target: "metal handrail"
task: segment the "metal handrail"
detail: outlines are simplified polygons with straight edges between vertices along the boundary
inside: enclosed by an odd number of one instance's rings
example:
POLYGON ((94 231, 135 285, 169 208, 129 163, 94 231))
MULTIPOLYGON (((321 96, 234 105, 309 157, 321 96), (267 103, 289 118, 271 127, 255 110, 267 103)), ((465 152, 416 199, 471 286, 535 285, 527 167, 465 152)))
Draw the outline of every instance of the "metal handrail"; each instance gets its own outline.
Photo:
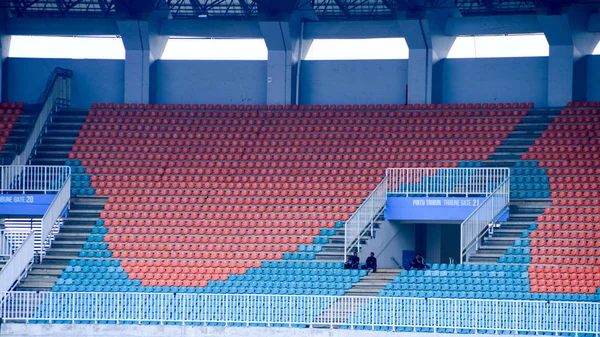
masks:
POLYGON ((428 197, 431 196, 442 196, 447 197, 451 196, 488 195, 508 177, 510 176, 510 168, 388 168, 385 173, 388 178, 388 186, 387 193, 392 195, 407 196, 415 195, 428 197))
POLYGON ((461 223, 461 254, 460 263, 464 261, 472 248, 476 249, 482 237, 486 235, 490 229, 490 225, 494 222, 498 215, 504 212, 510 201, 510 178, 506 178, 487 198, 483 200, 479 206, 461 223))
POLYGON ((0 258, 5 257, 10 257, 13 253, 11 245, 5 234, 5 230, 4 229, 0 229, 0 258))
POLYGON ((0 166, 0 193, 27 193, 31 192, 38 193, 51 193, 60 191, 66 181, 72 172, 70 166, 53 166, 31 165, 11 165, 9 166, 0 166))
POLYGON ((41 221, 40 236, 40 246, 36 248, 41 260, 45 254, 46 248, 50 247, 51 243, 54 239, 54 235, 60 230, 60 220, 65 210, 70 205, 71 189, 71 177, 69 176, 59 192, 54 199, 48 208, 41 221))
POLYGON ((498 300, 470 299, 339 296, 275 295, 163 293, 46 292, 11 292, 5 295, 8 299, 0 305, 0 316, 7 322, 85 323, 138 324, 153 322, 158 324, 177 323, 188 325, 203 325, 213 323, 236 326, 252 326, 257 324, 268 326, 323 326, 361 329, 366 326, 372 327, 390 327, 397 331, 416 331, 420 328, 426 328, 433 332, 455 332, 460 329, 468 329, 475 333, 485 330, 497 334, 509 331, 513 334, 525 331, 538 335, 550 333, 555 336, 561 333, 598 335, 600 302, 498 300))
MULTIPOLYGON (((355 249, 360 250, 360 238, 364 232, 370 230, 369 227, 373 225, 374 220, 379 216, 385 207, 387 196, 386 192, 387 184, 387 177, 385 177, 370 194, 346 222, 344 228, 344 255, 349 254, 355 249)), ((345 256, 343 258, 345 261, 345 256)))
POLYGON ((18 249, 12 256, 0 272, 0 300, 5 296, 2 295, 11 290, 14 286, 26 273, 34 258, 34 234, 30 233, 18 249))
POLYGON ((47 94, 42 94, 42 98, 45 98, 42 109, 38 116, 36 121, 31 130, 22 152, 15 157, 11 165, 25 165, 29 159, 35 147, 38 143, 42 135, 53 112, 60 108, 70 106, 70 96, 71 78, 65 76, 57 75, 53 80, 48 82, 51 86, 47 94))

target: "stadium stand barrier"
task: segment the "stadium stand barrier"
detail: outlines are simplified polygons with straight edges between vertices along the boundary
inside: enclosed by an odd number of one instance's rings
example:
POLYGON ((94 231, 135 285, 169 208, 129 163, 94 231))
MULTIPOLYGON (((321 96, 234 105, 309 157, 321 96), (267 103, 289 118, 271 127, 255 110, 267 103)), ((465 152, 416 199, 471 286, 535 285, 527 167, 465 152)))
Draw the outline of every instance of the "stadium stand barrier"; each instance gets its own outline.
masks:
POLYGON ((71 168, 67 166, 32 166, 16 165, 14 166, 0 166, 0 193, 4 194, 9 193, 57 193, 52 202, 44 214, 40 223, 29 226, 25 229, 7 227, 4 233, 14 252, 25 240, 31 229, 35 234, 35 251, 42 256, 45 254, 45 248, 49 246, 53 233, 57 232, 56 224, 68 205, 70 199, 71 187, 71 168))
POLYGON ((466 258, 471 250, 477 250, 479 242, 483 236, 487 234, 491 226, 506 209, 508 207, 510 199, 510 178, 506 177, 504 181, 489 195, 481 203, 461 224, 461 264, 466 258))
POLYGON ((32 152, 39 140, 53 112, 58 108, 70 106, 71 84, 72 71, 59 68, 63 70, 53 71, 47 83, 47 87, 39 102, 43 104, 42 108, 34 125, 32 128, 22 152, 16 156, 11 165, 22 165, 26 164, 30 157, 32 152))
POLYGON ((41 228, 35 233, 39 232, 41 236, 41 245, 36 247, 36 251, 39 255, 41 259, 45 254, 46 249, 50 246, 55 234, 60 230, 61 218, 69 205, 71 196, 71 177, 69 176, 48 208, 41 221, 41 228))
POLYGON ((34 256, 34 236, 31 232, 12 256, 0 272, 0 297, 0 301, 2 301, 8 292, 25 274, 29 266, 33 262, 34 256))
POLYGON ((11 256, 13 252, 10 244, 6 236, 5 231, 4 229, 0 229, 0 258, 6 258, 11 256))
POLYGON ((522 301, 500 300, 401 298, 383 297, 357 297, 270 295, 201 294, 161 293, 66 293, 43 292, 10 292, 0 307, 0 314, 6 322, 25 321, 29 323, 88 324, 198 325, 297 327, 313 327, 314 325, 367 330, 478 333, 513 333, 542 335, 551 334, 589 336, 597 335, 599 330, 599 303, 589 302, 522 301), (331 315, 324 319, 317 314, 326 309, 343 313, 356 303, 367 303, 364 308, 348 319, 343 315, 331 315))
POLYGON ((0 166, 0 193, 4 194, 13 192, 16 193, 51 193, 60 191, 64 184, 71 174, 71 168, 68 166, 45 166, 23 165, 14 165, 10 166, 0 166))
POLYGON ((370 194, 363 203, 347 221, 346 220, 344 234, 345 250, 346 254, 350 254, 354 250, 360 250, 360 237, 366 232, 370 231, 372 236, 373 227, 372 226, 374 222, 384 210, 386 203, 386 191, 388 183, 386 176, 370 194))
POLYGON ((474 195, 487 196, 493 193, 510 175, 510 170, 507 168, 388 168, 386 172, 388 179, 387 195, 412 196, 442 196, 446 197, 459 195, 468 197, 474 195))

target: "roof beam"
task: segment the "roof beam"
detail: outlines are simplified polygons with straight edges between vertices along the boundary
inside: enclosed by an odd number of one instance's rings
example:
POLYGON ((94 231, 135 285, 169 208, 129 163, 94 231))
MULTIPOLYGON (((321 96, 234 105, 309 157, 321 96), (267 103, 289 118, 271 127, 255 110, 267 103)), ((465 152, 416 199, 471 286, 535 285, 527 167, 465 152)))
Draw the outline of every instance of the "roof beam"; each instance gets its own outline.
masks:
POLYGON ((397 16, 397 7, 393 2, 393 0, 382 0, 382 2, 390 11, 393 17, 396 18, 397 16))
POLYGON ((250 18, 251 14, 251 11, 249 6, 246 0, 238 0, 238 2, 243 11, 244 11, 246 18, 250 18))
POLYGON ((190 0, 190 3, 194 9, 194 11, 198 16, 203 15, 208 15, 208 12, 205 6, 201 5, 199 0, 190 0))
POLYGON ((334 0, 335 4, 336 4, 347 19, 350 19, 350 14, 348 9, 344 3, 343 4, 341 0, 334 0))
POLYGON ((49 20, 46 18, 7 18, 5 24, 6 34, 11 35, 119 35, 119 30, 114 18, 72 18, 68 17, 57 20, 49 20))

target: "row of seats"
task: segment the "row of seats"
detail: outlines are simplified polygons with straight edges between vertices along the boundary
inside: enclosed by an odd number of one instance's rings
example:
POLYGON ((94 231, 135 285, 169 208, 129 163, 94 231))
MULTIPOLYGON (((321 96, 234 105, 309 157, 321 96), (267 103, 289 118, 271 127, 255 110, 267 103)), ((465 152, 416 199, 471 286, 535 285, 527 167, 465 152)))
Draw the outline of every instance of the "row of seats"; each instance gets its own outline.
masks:
POLYGON ((424 104, 357 104, 319 105, 264 105, 208 104, 149 104, 121 103, 93 103, 91 109, 114 109, 137 110, 302 110, 388 110, 418 110, 421 108, 424 110, 431 110, 482 109, 496 109, 513 108, 530 109, 534 107, 534 103, 480 103, 424 104))
POLYGON ((559 223, 550 224, 548 223, 542 223, 534 224, 530 226, 529 230, 552 231, 600 231, 600 221, 597 223, 559 223))
POLYGON ((346 213, 355 211, 356 206, 351 206, 325 205, 305 203, 302 205, 249 205, 245 203, 241 205, 204 204, 198 205, 178 205, 174 204, 168 205, 147 205, 139 204, 115 205, 107 204, 104 208, 105 211, 145 211, 184 212, 205 212, 209 211, 214 212, 247 212, 254 213, 258 212, 262 213, 265 212, 269 213, 274 212, 290 212, 294 213, 299 212, 303 213, 321 212, 346 213))
POLYGON ((195 212, 179 213, 147 212, 109 212, 103 211, 100 216, 101 219, 163 219, 220 220, 229 220, 233 221, 240 220, 253 220, 257 221, 272 220, 298 220, 321 221, 338 221, 346 219, 352 214, 350 213, 296 213, 219 213, 193 213, 195 212))
POLYGON ((302 220, 292 221, 269 221, 267 220, 259 222, 249 221, 200 221, 165 219, 100 219, 101 224, 95 226, 102 226, 106 225, 106 230, 103 226, 92 230, 92 234, 141 234, 146 230, 155 234, 167 234, 182 233, 186 235, 205 235, 208 233, 218 232, 222 234, 233 235, 245 235, 250 229, 295 229, 297 235, 334 235, 332 234, 323 234, 328 232, 328 228, 335 227, 338 222, 334 223, 329 222, 325 223, 314 221, 306 221, 302 220), (316 234, 311 230, 315 229, 320 231, 316 234))
MULTIPOLYGON (((268 207, 268 205, 296 205, 300 204, 313 205, 360 205, 363 201, 358 198, 327 198, 298 198, 294 197, 264 198, 257 197, 251 198, 236 198, 212 197, 208 198, 198 197, 164 197, 160 196, 156 197, 152 196, 148 197, 130 197, 112 196, 108 198, 109 202, 122 203, 127 203, 127 206, 118 206, 117 208, 125 210, 134 210, 130 208, 141 208, 144 210, 160 209, 165 210, 173 210, 182 209, 178 206, 184 207, 188 204, 199 204, 208 206, 229 205, 235 205, 240 207, 245 205, 250 205, 255 207, 262 206, 268 207)), ((107 208, 113 208, 112 205, 107 208)))
MULTIPOLYGON (((155 138, 160 135, 168 139, 213 139, 210 134, 203 135, 202 133, 235 133, 239 134, 260 133, 265 137, 254 137, 260 139, 284 139, 290 134, 319 135, 325 133, 325 139, 330 139, 329 133, 354 133, 361 132, 377 137, 374 133, 379 132, 402 133, 413 134, 413 138, 429 138, 418 136, 423 133, 452 133, 461 132, 466 133, 465 138, 469 138, 479 133, 486 132, 510 132, 514 130, 514 125, 480 125, 481 122, 476 125, 468 124, 468 120, 461 124, 422 126, 382 126, 377 124, 357 125, 350 124, 326 126, 320 125, 291 125, 287 123, 264 125, 242 125, 232 124, 224 122, 205 125, 179 127, 171 126, 112 124, 94 124, 83 127, 81 133, 95 136, 104 131, 109 136, 121 136, 136 139, 141 138, 143 134, 154 135, 149 138, 155 138)), ((514 124, 520 121, 509 120, 514 124)), ((299 139, 310 139, 304 136, 299 139)))
MULTIPOLYGON (((584 159, 569 159, 569 163, 571 168, 589 168, 598 167, 600 164, 600 160, 593 160, 585 159, 585 157, 589 157, 589 155, 583 155, 584 159)), ((539 162, 540 167, 554 168, 556 169, 564 167, 563 162, 559 161, 562 159, 547 159, 539 162)), ((540 159, 544 159, 544 156, 541 154, 535 154, 536 157, 540 157, 540 159)), ((524 157, 528 157, 529 155, 525 153, 524 157)))
MULTIPOLYGON (((407 168, 414 167, 457 167, 459 163, 453 162, 382 162, 332 162, 324 163, 316 161, 306 162, 289 161, 285 162, 273 162, 269 168, 276 170, 294 169, 301 170, 315 170, 319 169, 326 170, 350 170, 377 171, 384 170, 389 167, 403 167, 407 168)), ((133 160, 127 161, 82 160, 82 165, 87 166, 86 173, 91 175, 92 167, 104 167, 108 164, 126 169, 126 168, 145 167, 167 167, 174 159, 181 163, 182 168, 209 169, 260 169, 265 168, 259 162, 227 161, 183 161, 175 158, 170 161, 165 160, 161 161, 137 161, 133 160)), ((435 158, 435 155, 422 155, 426 158, 435 158)), ((456 156, 457 159, 462 156, 456 156)), ((73 155, 70 152, 69 156, 73 155)), ((453 155, 448 158, 453 158, 453 155)))
MULTIPOLYGON (((173 151, 169 147, 178 145, 182 147, 207 147, 218 148, 231 146, 244 148, 258 145, 262 147, 287 148, 292 151, 307 147, 317 150, 327 147, 337 147, 352 148, 354 152, 362 150, 355 147, 361 147, 365 146, 376 147, 383 151, 392 151, 392 147, 432 147, 461 145, 476 146, 497 146, 501 144, 501 141, 497 139, 443 139, 439 140, 435 139, 416 140, 396 139, 376 139, 365 141, 358 139, 346 139, 334 140, 320 139, 298 140, 294 139, 282 140, 263 140, 259 142, 253 139, 243 140, 202 140, 190 139, 182 141, 168 140, 164 143, 162 139, 132 139, 94 138, 90 139, 86 138, 77 138, 74 145, 81 145, 96 146, 96 149, 102 149, 106 146, 113 146, 124 147, 124 151, 119 152, 143 152, 143 146, 160 146, 173 151)), ((257 149, 249 148, 248 150, 259 150, 257 149)))
POLYGON ((600 249, 581 249, 559 248, 509 248, 504 254, 511 255, 520 255, 522 254, 527 255, 560 256, 586 256, 591 257, 600 256, 600 249))
POLYGON ((562 146, 569 146, 596 145, 600 144, 600 140, 593 138, 592 139, 588 138, 570 138, 566 139, 556 138, 552 138, 550 139, 547 138, 543 139, 537 139, 534 141, 534 145, 539 146, 555 146, 553 145, 562 146))
MULTIPOLYGON (((339 153, 343 156, 347 156, 348 160, 354 160, 358 159, 358 154, 364 151, 352 146, 336 146, 330 145, 318 148, 312 147, 271 147, 264 145, 266 149, 248 148, 243 146, 239 146, 222 149, 219 153, 239 155, 242 154, 247 155, 249 160, 257 160, 265 150, 271 150, 273 160, 279 158, 283 160, 287 158, 285 155, 313 155, 317 152, 321 155, 329 155, 333 153, 339 153)), ((101 159, 108 159, 112 157, 116 158, 118 154, 122 155, 129 154, 135 159, 147 159, 151 160, 156 159, 160 160, 163 157, 152 154, 167 152, 173 152, 172 148, 166 146, 167 140, 164 144, 145 146, 103 145, 74 145, 71 151, 87 153, 102 152, 106 153, 98 156, 101 159), (137 154, 138 158, 133 157, 137 154)), ((485 147, 487 141, 480 140, 466 141, 458 141, 457 144, 425 147, 420 147, 408 145, 395 145, 381 149, 381 153, 398 153, 402 154, 421 153, 464 153, 468 152, 477 153, 493 153, 495 148, 491 146, 485 147), (465 146, 472 148, 466 149, 453 146, 465 146), (473 143, 484 144, 484 146, 477 146, 473 143)), ((192 145, 184 147, 178 151, 182 153, 195 153, 199 150, 210 150, 214 149, 213 147, 194 145, 199 141, 190 141, 192 145)), ((370 145, 365 145, 370 151, 379 150, 380 146, 370 145)))
POLYGON ((208 119, 203 124, 196 117, 211 117, 209 116, 198 116, 194 113, 178 115, 174 112, 174 116, 138 117, 86 117, 86 126, 81 130, 101 130, 108 125, 135 124, 138 131, 144 130, 149 131, 181 131, 186 132, 195 131, 193 126, 204 127, 211 125, 260 126, 293 125, 309 129, 305 131, 319 130, 318 126, 332 123, 350 125, 378 125, 385 121, 387 131, 427 131, 444 130, 449 126, 470 124, 487 126, 504 126, 512 124, 518 124, 521 120, 519 114, 509 113, 506 117, 501 113, 489 118, 489 113, 475 113, 471 116, 463 116, 460 112, 457 117, 446 116, 435 118, 425 118, 421 116, 414 118, 405 114, 386 114, 389 116, 375 116, 371 117, 361 116, 348 118, 344 116, 324 118, 319 116, 314 117, 306 116, 302 119, 298 119, 299 115, 288 118, 274 118, 253 116, 245 114, 237 119, 219 118, 208 119))

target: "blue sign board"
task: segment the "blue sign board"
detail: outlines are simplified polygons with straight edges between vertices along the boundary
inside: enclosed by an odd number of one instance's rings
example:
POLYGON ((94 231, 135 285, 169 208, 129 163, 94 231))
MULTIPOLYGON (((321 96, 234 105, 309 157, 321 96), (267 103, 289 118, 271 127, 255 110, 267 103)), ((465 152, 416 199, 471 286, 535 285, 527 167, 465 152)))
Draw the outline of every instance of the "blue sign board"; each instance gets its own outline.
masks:
POLYGON ((464 197, 396 197, 388 196, 386 207, 384 214, 386 220, 419 221, 463 221, 478 207, 485 198, 481 197, 466 198, 464 197))
POLYGON ((46 211, 54 199, 55 194, 2 194, 0 197, 0 214, 9 215, 43 215, 46 211))

